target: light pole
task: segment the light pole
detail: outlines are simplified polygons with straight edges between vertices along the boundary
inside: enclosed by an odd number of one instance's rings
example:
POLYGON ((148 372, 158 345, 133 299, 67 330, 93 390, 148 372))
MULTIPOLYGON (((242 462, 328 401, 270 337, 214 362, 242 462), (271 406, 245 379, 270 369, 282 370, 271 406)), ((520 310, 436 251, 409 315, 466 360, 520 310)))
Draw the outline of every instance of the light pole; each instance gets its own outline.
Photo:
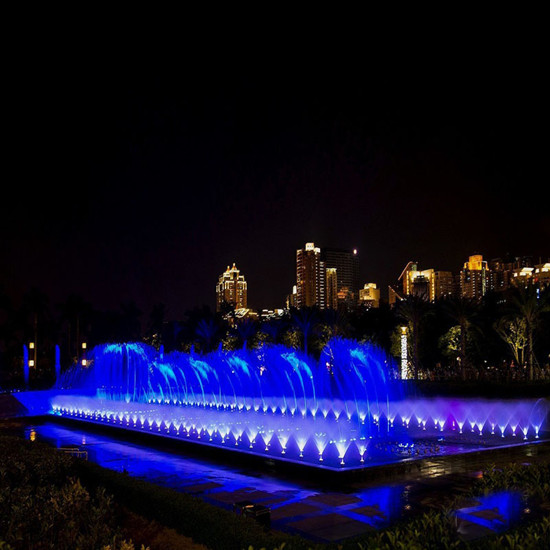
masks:
POLYGON ((408 354, 407 331, 407 326, 400 326, 401 332, 400 340, 401 346, 401 379, 404 380, 408 379, 408 354))

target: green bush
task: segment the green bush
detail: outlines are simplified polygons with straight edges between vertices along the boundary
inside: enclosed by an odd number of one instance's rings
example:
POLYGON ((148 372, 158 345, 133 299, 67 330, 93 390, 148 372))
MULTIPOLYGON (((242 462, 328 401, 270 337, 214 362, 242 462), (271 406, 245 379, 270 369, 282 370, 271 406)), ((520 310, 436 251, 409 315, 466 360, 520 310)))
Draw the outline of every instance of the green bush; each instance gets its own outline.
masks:
POLYGON ((528 496, 550 503, 550 464, 521 464, 513 463, 503 468, 489 467, 483 471, 482 476, 474 485, 472 489, 472 494, 486 494, 492 492, 503 490, 517 490, 522 492, 528 496))
POLYGON ((249 546, 274 548, 285 542, 288 550, 301 550, 317 546, 299 537, 267 532, 254 520, 239 516, 234 513, 209 504, 196 497, 167 488, 158 486, 99 466, 89 462, 78 462, 79 477, 87 487, 102 486, 114 495, 116 502, 144 517, 158 521, 165 526, 173 529, 212 549, 222 548, 226 550, 240 550, 249 546))
POLYGON ((113 502, 103 489, 98 488, 92 496, 73 475, 73 461, 68 457, 46 446, 27 442, 19 439, 0 437, 0 539, 14 549, 72 549, 93 550, 109 542, 117 532, 113 523, 113 502))

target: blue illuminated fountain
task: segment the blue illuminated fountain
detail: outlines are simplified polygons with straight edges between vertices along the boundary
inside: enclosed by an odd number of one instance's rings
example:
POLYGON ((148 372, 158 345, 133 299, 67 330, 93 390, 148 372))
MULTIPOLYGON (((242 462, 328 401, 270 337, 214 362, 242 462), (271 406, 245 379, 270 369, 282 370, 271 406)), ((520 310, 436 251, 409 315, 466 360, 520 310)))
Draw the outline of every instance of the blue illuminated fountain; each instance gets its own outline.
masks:
POLYGON ((421 456, 461 451, 474 445, 499 445, 538 439, 548 414, 547 402, 540 400, 502 402, 458 399, 409 399, 404 397, 399 381, 390 379, 386 356, 376 348, 350 340, 334 339, 327 344, 318 362, 298 351, 281 346, 265 346, 257 350, 217 351, 206 355, 176 352, 167 353, 144 344, 131 343, 102 345, 95 348, 88 363, 62 375, 51 393, 50 403, 53 414, 89 422, 115 426, 273 458, 327 468, 344 469, 417 458, 421 456))

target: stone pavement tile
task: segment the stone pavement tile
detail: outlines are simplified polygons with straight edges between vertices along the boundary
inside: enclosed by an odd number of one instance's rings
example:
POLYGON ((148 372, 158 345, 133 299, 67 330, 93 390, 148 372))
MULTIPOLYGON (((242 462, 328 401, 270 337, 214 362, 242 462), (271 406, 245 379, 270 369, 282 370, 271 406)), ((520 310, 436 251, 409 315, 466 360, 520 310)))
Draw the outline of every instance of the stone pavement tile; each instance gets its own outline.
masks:
POLYGON ((261 500, 269 498, 273 496, 272 493, 265 491, 259 490, 255 490, 248 493, 248 500, 249 500, 253 501, 262 499, 261 500))
POLYGON ((273 494, 283 496, 294 496, 298 491, 295 489, 287 489, 283 490, 278 490, 273 493, 273 494))
POLYGON ((210 499, 227 504, 231 504, 238 501, 248 500, 253 502, 262 501, 272 496, 271 493, 263 491, 255 491, 249 488, 245 489, 241 489, 234 491, 224 491, 216 493, 212 493, 208 495, 210 499))
POLYGON ((201 493, 208 490, 220 487, 224 485, 214 482, 205 482, 203 483, 199 483, 192 485, 182 486, 181 489, 189 493, 201 493))
POLYGON ((350 510, 355 513, 369 517, 377 517, 385 519, 386 517, 385 513, 382 512, 379 507, 375 505, 376 506, 363 506, 358 508, 354 508, 350 510))
POLYGON ((458 522, 457 531, 461 539, 466 541, 473 540, 496 533, 487 527, 465 520, 459 520, 458 522))
POLYGON ((284 502, 289 499, 284 497, 280 497, 278 498, 273 496, 272 498, 263 499, 261 500, 261 504, 267 506, 271 506, 275 504, 280 504, 278 503, 284 502))
POLYGON ((505 520, 503 516, 495 509, 484 509, 486 510, 481 510, 473 512, 470 512, 470 515, 482 518, 491 521, 495 521, 495 520, 499 521, 504 524, 505 520))
POLYGON ((214 493, 208 494, 208 499, 227 504, 231 504, 235 502, 246 500, 250 500, 248 497, 248 492, 239 490, 240 491, 225 491, 214 493))
POLYGON ((280 507, 273 509, 271 513, 271 517, 272 521, 283 519, 290 519, 294 517, 308 514, 317 512, 319 511, 318 507, 303 503, 304 502, 297 502, 285 505, 280 507))
POLYGON ((373 530, 368 524, 361 522, 340 514, 331 513, 333 514, 325 514, 318 516, 309 517, 295 522, 290 523, 286 526, 296 529, 309 536, 331 542, 359 535, 373 530))
POLYGON ((361 502, 361 499, 354 495, 346 494, 330 493, 326 494, 321 492, 320 494, 310 496, 305 499, 304 498, 304 502, 309 502, 323 504, 328 506, 335 507, 361 502))

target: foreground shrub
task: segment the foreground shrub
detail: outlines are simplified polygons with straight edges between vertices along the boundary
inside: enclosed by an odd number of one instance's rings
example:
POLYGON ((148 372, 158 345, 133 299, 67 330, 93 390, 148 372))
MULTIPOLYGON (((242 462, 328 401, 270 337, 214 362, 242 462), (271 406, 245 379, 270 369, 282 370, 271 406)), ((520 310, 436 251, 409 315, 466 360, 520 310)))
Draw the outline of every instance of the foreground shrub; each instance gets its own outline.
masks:
POLYGON ((73 549, 92 550, 110 542, 117 532, 113 523, 113 500, 100 487, 91 495, 78 479, 71 477, 73 466, 70 458, 47 447, 17 439, 0 437, 0 540, 14 549, 73 549))
POLYGON ((299 537, 267 532, 254 520, 238 516, 230 511, 219 508, 205 502, 196 497, 167 488, 158 486, 99 466, 89 462, 78 462, 79 476, 87 487, 102 486, 112 493, 117 502, 141 516, 154 520, 187 536, 211 549, 240 550, 251 545, 258 548, 276 548, 284 542, 288 550, 302 550, 318 546, 299 537))

